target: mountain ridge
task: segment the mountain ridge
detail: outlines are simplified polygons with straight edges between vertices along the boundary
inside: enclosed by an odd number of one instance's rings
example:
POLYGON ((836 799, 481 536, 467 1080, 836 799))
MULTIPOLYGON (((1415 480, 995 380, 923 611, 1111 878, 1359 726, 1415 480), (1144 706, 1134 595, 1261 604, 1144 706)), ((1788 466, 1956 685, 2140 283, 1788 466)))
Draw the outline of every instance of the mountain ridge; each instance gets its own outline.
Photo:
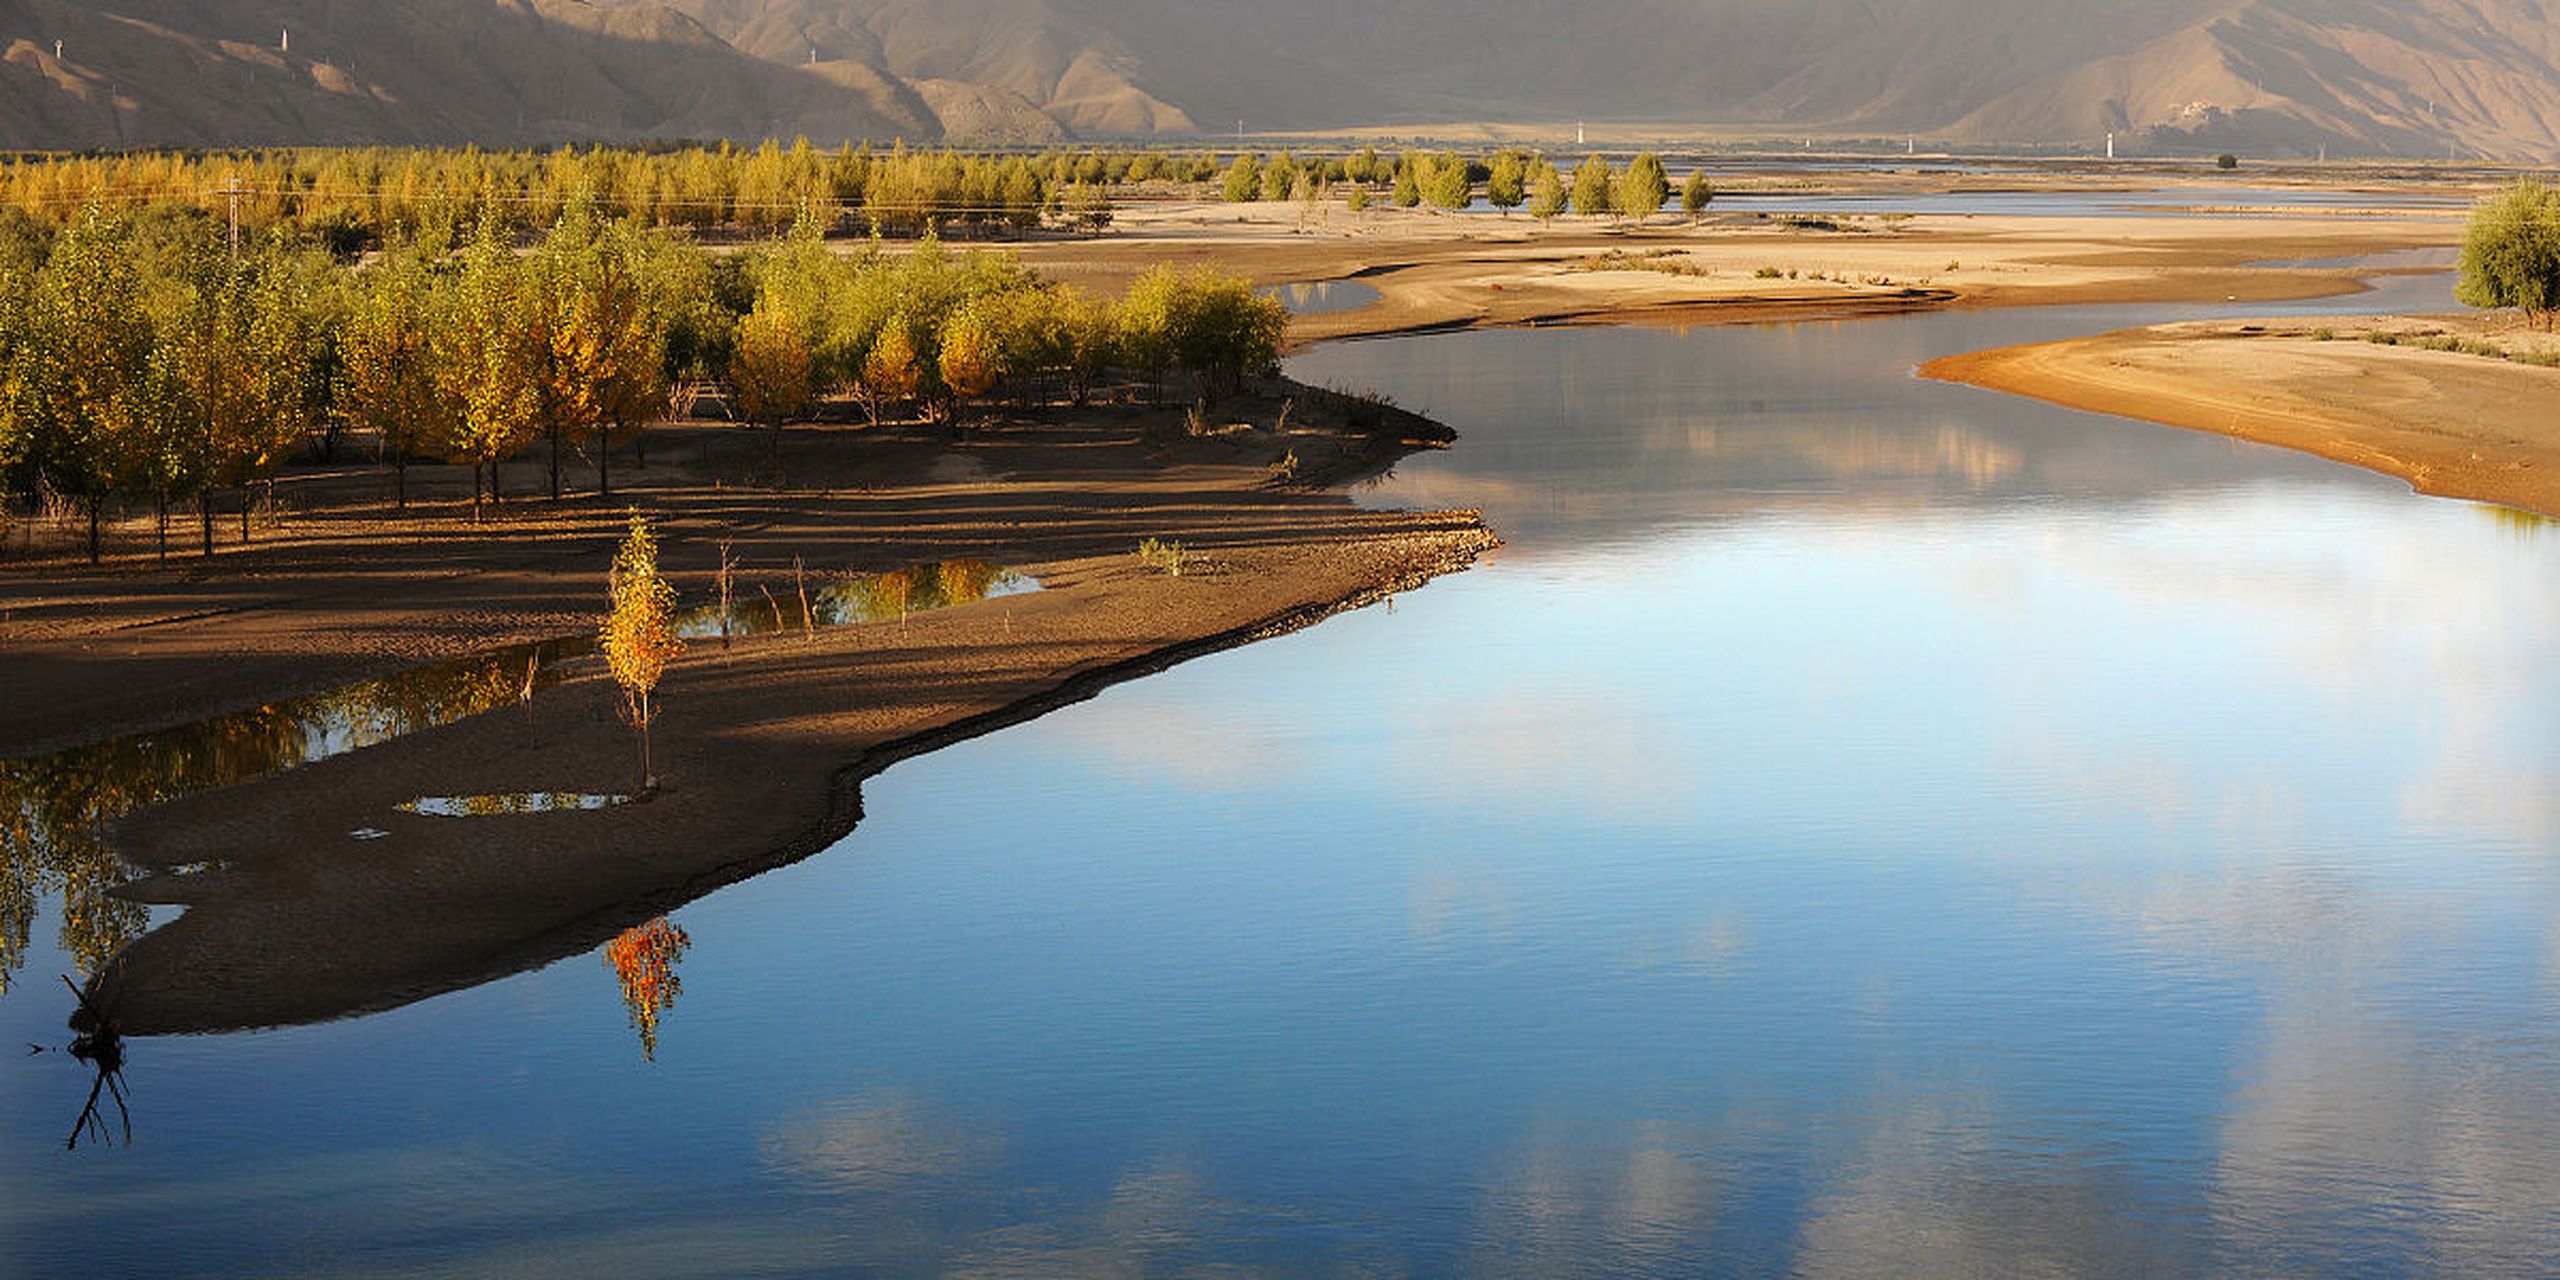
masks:
POLYGON ((1060 143, 1076 139, 1175 138, 1386 127, 1409 131, 1594 119, 1662 129, 1916 137, 1973 147, 2098 147, 2110 132, 2129 150, 2560 158, 2560 0, 1616 0, 1602 7, 1554 0, 1051 0, 403 0, 0 0, 0 145, 22 148, 468 142, 492 145, 689 138, 1060 143))

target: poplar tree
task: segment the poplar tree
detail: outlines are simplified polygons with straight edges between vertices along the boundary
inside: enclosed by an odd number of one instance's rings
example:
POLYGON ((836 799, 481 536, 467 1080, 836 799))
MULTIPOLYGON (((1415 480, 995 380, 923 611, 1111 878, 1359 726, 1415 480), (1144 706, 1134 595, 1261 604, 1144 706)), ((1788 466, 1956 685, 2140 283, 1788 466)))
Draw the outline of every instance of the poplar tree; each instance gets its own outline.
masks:
POLYGON ((2471 216, 2459 258, 2455 297, 2465 305, 2478 308, 2518 308, 2532 328, 2549 329, 2560 310, 2560 190, 2527 178, 2482 202, 2471 216))
POLYGON ((1571 189, 1571 211, 1580 216, 1596 216, 1613 212, 1617 206, 1615 197, 1616 179, 1613 168, 1604 157, 1594 154, 1587 157, 1575 171, 1571 189))
POLYGON ((789 419, 806 416, 814 409, 816 397, 812 358, 801 317, 785 307, 768 299, 739 323, 728 373, 739 416, 750 422, 771 426, 771 457, 778 466, 782 429, 789 419))
POLYGON ((673 626, 674 590, 658 572, 656 543, 645 518, 635 512, 609 573, 611 608, 599 638, 610 669, 625 698, 626 718, 638 734, 643 791, 657 788, 650 752, 650 728, 658 714, 651 698, 667 667, 683 650, 673 626))
POLYGON ((1472 188, 1467 160, 1457 155, 1441 155, 1434 157, 1425 157, 1422 183, 1426 197, 1434 207, 1447 212, 1462 211, 1472 202, 1472 188))
POLYGON ((1657 155, 1649 151, 1638 154, 1615 186, 1615 199, 1619 212, 1640 224, 1660 210, 1668 194, 1669 186, 1665 167, 1657 155))
POLYGON ((1226 173, 1222 194, 1226 202, 1237 203, 1253 201, 1260 194, 1262 186, 1261 171, 1258 160, 1253 154, 1238 154, 1226 173))
POLYGON ((430 449, 438 426, 456 412, 435 376, 434 355, 429 342, 431 283, 419 249, 407 244, 394 246, 364 271, 359 298, 341 335, 339 406, 353 426, 374 433, 381 457, 395 469, 395 508, 406 510, 406 471, 412 454, 430 449))
POLYGON ((1530 214, 1544 224, 1565 212, 1568 206, 1568 195, 1560 173, 1553 163, 1540 158, 1535 165, 1531 180, 1530 214))
POLYGON ((474 239, 461 256, 460 270, 441 293, 431 344, 440 388, 457 410, 438 448, 444 458, 473 466, 472 519, 481 519, 482 469, 487 471, 489 497, 500 497, 498 466, 517 455, 539 427, 542 411, 540 334, 527 321, 523 267, 493 220, 484 218, 474 239))
POLYGON ((1528 177, 1528 159, 1521 152, 1506 150, 1496 154, 1491 161, 1487 189, 1488 202, 1506 216, 1525 202, 1528 177))
POLYGON ((87 518, 89 559, 101 559, 103 506, 110 496, 133 483, 141 470, 136 457, 148 432, 153 333, 141 300, 139 282, 118 226, 92 207, 62 233, 36 283, 26 346, 21 354, 20 413, 30 452, 47 483, 80 501, 87 518))
POLYGON ((1714 198, 1714 189, 1703 168, 1692 172, 1682 185, 1681 196, 1683 210, 1693 218, 1704 212, 1714 198))

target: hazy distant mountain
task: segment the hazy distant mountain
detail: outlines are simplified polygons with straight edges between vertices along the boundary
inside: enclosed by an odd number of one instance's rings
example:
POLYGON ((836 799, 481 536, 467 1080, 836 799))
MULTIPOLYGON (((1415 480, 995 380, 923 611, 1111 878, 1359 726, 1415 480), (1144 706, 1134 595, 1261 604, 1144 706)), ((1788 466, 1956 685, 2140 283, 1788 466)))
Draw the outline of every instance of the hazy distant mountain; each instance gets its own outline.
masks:
POLYGON ((219 142, 809 136, 814 140, 963 137, 1016 141, 1335 128, 1603 121, 1930 137, 1970 143, 2091 144, 2111 130, 2128 146, 2442 155, 2450 148, 2505 157, 2560 157, 2560 0, 593 0, 0 0, 0 144, 58 146, 219 142))

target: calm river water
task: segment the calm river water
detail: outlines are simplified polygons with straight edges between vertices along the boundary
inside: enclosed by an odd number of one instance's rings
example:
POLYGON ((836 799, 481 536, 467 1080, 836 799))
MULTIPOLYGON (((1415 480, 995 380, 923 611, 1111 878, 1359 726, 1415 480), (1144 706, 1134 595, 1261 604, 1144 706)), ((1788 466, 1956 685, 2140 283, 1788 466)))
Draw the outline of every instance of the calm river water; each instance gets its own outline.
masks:
MULTIPOLYGON (((1382 389, 1461 428, 1457 449, 1411 460, 1368 501, 1481 505, 1511 545, 1477 570, 1298 635, 1202 660, 1012 730, 897 766, 866 788, 867 821, 834 850, 681 909, 680 985, 645 1057, 612 968, 594 955, 353 1023, 130 1046, 131 1143, 62 1149, 91 1079, 69 1056, 52 906, 0 1014, 0 1062, 0 1273, 388 1275, 2522 1274, 2560 1262, 2560 532, 2309 459, 1912 379, 1926 356, 2143 320, 2150 312, 2004 311, 1751 329, 1494 331, 1331 346, 1297 360, 1302 378, 1382 389)), ((2334 310, 2432 298, 2440 277, 2334 310)))

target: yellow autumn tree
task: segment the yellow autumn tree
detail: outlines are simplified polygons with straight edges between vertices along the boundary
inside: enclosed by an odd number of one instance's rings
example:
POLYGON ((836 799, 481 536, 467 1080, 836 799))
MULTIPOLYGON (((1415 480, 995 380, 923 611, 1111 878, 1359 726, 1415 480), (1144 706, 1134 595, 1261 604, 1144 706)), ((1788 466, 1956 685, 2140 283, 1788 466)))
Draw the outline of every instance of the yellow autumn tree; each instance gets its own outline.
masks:
POLYGON ((729 380, 740 416, 751 423, 768 423, 771 427, 772 458, 778 468, 782 427, 789 418, 806 416, 816 408, 815 364, 799 317, 791 311, 761 304, 737 325, 735 349, 729 364, 729 380))
POLYGON ((902 313, 894 316, 885 324, 863 363, 859 378, 860 391, 873 405, 883 405, 912 398, 921 390, 922 374, 915 345, 910 335, 907 317, 902 313))
POLYGON ((645 518, 634 512, 628 533, 615 558, 609 580, 612 608, 601 633, 601 644, 612 673, 625 696, 627 717, 639 736, 643 790, 654 789, 657 783, 651 764, 649 730, 656 713, 650 697, 668 665, 684 649, 673 628, 674 590, 657 571, 656 543, 645 518))
POLYGON ((956 418, 958 405, 985 395, 997 384, 1003 372, 1002 355, 997 334, 979 307, 965 307, 951 316, 944 326, 938 359, 939 377, 953 404, 951 415, 956 418))

